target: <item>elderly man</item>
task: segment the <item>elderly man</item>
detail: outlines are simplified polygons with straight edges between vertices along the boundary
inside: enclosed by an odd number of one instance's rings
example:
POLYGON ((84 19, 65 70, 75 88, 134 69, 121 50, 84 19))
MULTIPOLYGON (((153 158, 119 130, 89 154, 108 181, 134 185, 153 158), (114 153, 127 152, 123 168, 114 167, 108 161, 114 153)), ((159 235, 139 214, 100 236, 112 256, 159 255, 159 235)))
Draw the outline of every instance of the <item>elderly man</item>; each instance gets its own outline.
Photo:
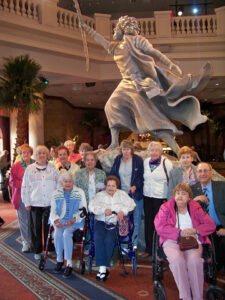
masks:
POLYGON ((202 162, 198 164, 197 168, 197 172, 196 172, 199 183, 192 186, 194 196, 194 200, 198 201, 199 200, 202 202, 207 203, 208 212, 211 218, 215 221, 216 225, 216 231, 213 235, 216 253, 216 257, 218 265, 218 270, 225 266, 225 256, 224 258, 225 250, 225 182, 221 181, 212 181, 213 170, 210 164, 202 162))

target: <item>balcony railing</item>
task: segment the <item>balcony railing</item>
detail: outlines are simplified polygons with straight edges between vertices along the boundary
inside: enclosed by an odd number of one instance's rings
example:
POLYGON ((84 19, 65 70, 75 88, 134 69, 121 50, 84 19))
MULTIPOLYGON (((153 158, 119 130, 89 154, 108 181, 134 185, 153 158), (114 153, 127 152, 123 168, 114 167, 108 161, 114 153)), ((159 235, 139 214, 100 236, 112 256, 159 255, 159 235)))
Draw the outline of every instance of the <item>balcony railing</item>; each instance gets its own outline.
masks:
MULTIPOLYGON (((148 38, 179 38, 199 36, 201 37, 210 36, 225 35, 225 7, 215 9, 216 15, 191 16, 171 17, 170 15, 170 11, 162 12, 154 12, 154 18, 139 18, 138 20, 140 27, 140 34, 148 38)), ((0 0, 0 9, 2 16, 4 12, 8 15, 16 15, 29 20, 34 20, 45 25, 50 25, 53 27, 59 27, 68 30, 79 31, 79 23, 77 13, 61 8, 57 6, 57 0, 0 0)), ((114 29, 118 20, 111 20, 109 15, 94 14, 94 18, 82 16, 84 22, 94 29, 97 28, 97 31, 110 38, 112 38, 114 29)), ((7 21, 12 19, 6 17, 7 21)))
POLYGON ((0 3, 0 11, 4 11, 9 13, 25 17, 31 19, 38 20, 39 18, 39 11, 38 0, 1 0, 0 3))

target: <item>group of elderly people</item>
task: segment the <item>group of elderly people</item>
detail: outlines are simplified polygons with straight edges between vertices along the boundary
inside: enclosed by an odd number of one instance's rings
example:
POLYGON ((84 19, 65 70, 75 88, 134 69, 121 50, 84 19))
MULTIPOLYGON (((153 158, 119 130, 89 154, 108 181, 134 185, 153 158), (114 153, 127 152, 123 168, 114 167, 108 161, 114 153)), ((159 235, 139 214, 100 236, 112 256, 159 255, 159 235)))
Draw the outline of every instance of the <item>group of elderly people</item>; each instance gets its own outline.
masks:
MULTIPOLYGON (((184 300, 195 299, 203 299, 203 263, 201 257, 202 248, 201 244, 210 243, 207 236, 215 231, 216 226, 213 220, 193 198, 191 187, 199 181, 198 170, 192 165, 193 155, 192 149, 186 146, 181 148, 178 154, 180 166, 173 169, 171 161, 162 156, 162 145, 158 142, 151 142, 148 147, 149 156, 143 162, 142 158, 134 153, 133 144, 127 140, 121 142, 120 153, 115 159, 108 178, 101 168, 101 164, 97 167, 97 158, 91 146, 85 143, 81 144, 78 155, 74 155, 66 144, 54 149, 56 156, 54 160, 55 165, 49 162, 49 150, 44 146, 38 146, 35 150, 35 163, 31 158, 33 150, 28 144, 21 145, 21 160, 13 165, 10 177, 10 184, 12 188, 12 202, 17 210, 23 246, 22 251, 27 252, 31 249, 38 260, 43 249, 42 240, 42 224, 44 235, 44 242, 46 242, 49 216, 51 222, 54 226, 54 241, 57 257, 56 273, 61 273, 65 258, 67 264, 63 277, 71 277, 72 267, 72 235, 75 230, 83 227, 84 220, 80 216, 79 208, 86 207, 95 215, 95 236, 96 264, 100 268, 95 280, 104 282, 110 274, 108 270, 115 240, 116 223, 121 221, 125 215, 133 211, 134 228, 132 237, 134 249, 137 251, 143 207, 145 218, 145 236, 146 248, 142 256, 143 258, 151 255, 153 234, 155 227, 160 237, 160 244, 162 244, 180 293, 180 297, 184 300), (200 248, 182 252, 177 242, 179 236, 196 236, 200 248), (109 218, 113 229, 108 231, 106 224, 109 218)), ((215 209, 214 214, 218 213, 215 209)))

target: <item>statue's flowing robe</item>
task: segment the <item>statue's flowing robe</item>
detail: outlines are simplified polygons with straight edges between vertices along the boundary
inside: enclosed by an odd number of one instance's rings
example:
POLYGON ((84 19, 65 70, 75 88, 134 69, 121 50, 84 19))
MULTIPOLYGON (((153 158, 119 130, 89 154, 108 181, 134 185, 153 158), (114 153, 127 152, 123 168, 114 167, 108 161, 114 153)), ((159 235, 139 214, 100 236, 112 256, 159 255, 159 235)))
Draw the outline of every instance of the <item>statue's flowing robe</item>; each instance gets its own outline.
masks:
POLYGON ((115 127, 119 128, 123 127, 128 128, 132 131, 138 133, 144 133, 159 130, 171 130, 174 135, 182 134, 170 120, 171 119, 176 120, 187 126, 192 130, 198 125, 205 122, 208 117, 201 115, 199 101, 193 94, 203 89, 209 80, 210 66, 208 63, 202 68, 196 79, 189 75, 182 77, 178 77, 169 70, 170 61, 165 55, 154 49, 147 39, 141 36, 135 36, 125 35, 122 42, 115 44, 111 43, 111 47, 110 52, 114 55, 114 59, 122 75, 122 79, 106 104, 105 110, 109 125, 109 127, 115 127), (165 66, 160 66, 159 62, 165 66))

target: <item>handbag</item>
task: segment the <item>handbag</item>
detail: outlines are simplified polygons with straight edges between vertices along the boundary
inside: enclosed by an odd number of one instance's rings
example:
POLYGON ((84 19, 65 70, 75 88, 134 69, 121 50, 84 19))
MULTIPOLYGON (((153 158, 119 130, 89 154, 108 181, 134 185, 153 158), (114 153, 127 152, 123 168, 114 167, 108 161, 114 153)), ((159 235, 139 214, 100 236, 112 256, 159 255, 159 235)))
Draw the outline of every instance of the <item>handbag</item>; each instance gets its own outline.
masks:
MULTIPOLYGON (((178 241, 179 247, 181 251, 184 251, 192 249, 198 249, 199 247, 199 245, 196 238, 193 236, 189 236, 185 237, 179 236, 178 241)), ((179 217, 179 215, 177 211, 178 224, 178 228, 180 228, 179 217)))
MULTIPOLYGON (((118 225, 119 231, 119 235, 122 236, 127 236, 129 232, 128 216, 124 216, 122 220, 122 221, 119 222, 119 227, 118 225)), ((131 222, 130 225, 131 229, 133 228, 133 224, 131 222)))
POLYGON ((198 249, 199 247, 199 245, 195 237, 191 236, 185 237, 180 236, 178 240, 180 250, 183 251, 193 249, 198 249))

